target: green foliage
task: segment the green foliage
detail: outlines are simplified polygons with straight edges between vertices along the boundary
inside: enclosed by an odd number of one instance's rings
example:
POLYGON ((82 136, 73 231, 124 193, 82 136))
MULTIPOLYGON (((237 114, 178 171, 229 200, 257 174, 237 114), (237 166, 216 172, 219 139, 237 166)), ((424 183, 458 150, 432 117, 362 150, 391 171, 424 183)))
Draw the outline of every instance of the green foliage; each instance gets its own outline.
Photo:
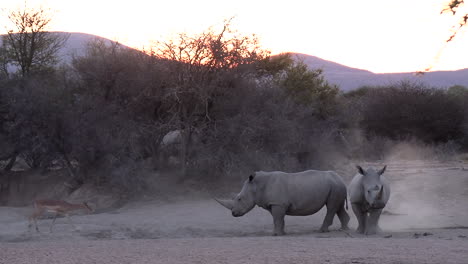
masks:
POLYGON ((290 53, 284 53, 278 55, 266 57, 265 59, 261 60, 257 63, 257 67, 259 75, 275 76, 283 72, 294 64, 294 61, 290 53))
POLYGON ((357 89, 351 90, 345 93, 344 94, 345 97, 350 98, 358 98, 366 95, 374 88, 369 86, 364 86, 357 89))
POLYGON ((293 98, 298 104, 309 105, 316 108, 319 115, 323 117, 332 112, 336 103, 335 99, 339 92, 339 88, 335 85, 330 84, 324 79, 321 69, 310 70, 306 64, 300 61, 292 63, 288 66, 280 78, 279 82, 289 96, 293 98))
POLYGON ((468 95, 468 88, 464 86, 460 85, 456 85, 449 87, 449 89, 447 91, 448 94, 452 96, 459 97, 465 97, 465 99, 468 95))
POLYGON ((362 115, 361 126, 368 135, 374 135, 381 136, 396 140, 417 138, 416 139, 431 143, 437 143, 446 142, 452 140, 461 140, 464 136, 464 106, 454 97, 447 94, 444 90, 427 87, 423 85, 405 82, 396 85, 376 88, 369 91, 362 99, 363 103, 361 107, 362 115))

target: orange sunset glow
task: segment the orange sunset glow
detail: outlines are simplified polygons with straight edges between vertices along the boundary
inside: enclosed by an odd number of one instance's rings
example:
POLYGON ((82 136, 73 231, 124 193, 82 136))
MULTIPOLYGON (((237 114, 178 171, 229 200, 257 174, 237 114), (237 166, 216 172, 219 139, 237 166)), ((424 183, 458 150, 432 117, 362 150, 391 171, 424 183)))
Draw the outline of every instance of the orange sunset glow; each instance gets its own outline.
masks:
MULTIPOLYGON (((384 0, 380 1, 364 0, 349 1, 345 0, 333 1, 249 1, 245 0, 235 1, 204 0, 198 1, 146 1, 142 0, 126 1, 90 0, 74 1, 52 0, 28 0, 28 7, 41 6, 55 11, 49 31, 81 32, 102 36, 136 48, 148 48, 152 41, 163 39, 180 32, 197 33, 210 27, 221 24, 224 19, 234 17, 233 27, 245 34, 256 34, 260 39, 263 47, 275 53, 286 52, 296 52, 312 55, 352 67, 369 70, 376 73, 391 72, 414 72, 433 66, 432 70, 454 70, 468 67, 468 54, 466 50, 468 39, 467 29, 462 29, 452 42, 445 43, 465 10, 460 10, 460 15, 439 14, 448 0, 413 0, 384 0)), ((3 14, 0 19, 0 29, 4 34, 8 27, 7 11, 24 7, 24 0, 9 0, 2 3, 3 14)))

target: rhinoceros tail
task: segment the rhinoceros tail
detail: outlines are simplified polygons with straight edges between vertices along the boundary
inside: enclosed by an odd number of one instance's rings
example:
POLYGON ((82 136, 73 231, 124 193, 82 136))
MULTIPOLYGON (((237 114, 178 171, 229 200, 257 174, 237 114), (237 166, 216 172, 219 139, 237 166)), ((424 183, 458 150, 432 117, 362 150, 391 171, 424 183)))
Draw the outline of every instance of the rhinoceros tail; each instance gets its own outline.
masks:
POLYGON ((347 211, 348 209, 348 200, 346 196, 345 201, 345 207, 347 211))

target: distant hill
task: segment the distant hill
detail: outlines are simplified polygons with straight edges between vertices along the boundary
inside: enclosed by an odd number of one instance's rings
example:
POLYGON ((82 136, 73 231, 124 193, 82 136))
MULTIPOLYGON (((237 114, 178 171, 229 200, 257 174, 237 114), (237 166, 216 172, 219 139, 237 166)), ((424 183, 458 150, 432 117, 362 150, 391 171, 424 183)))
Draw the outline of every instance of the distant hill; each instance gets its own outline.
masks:
POLYGON ((86 48, 86 44, 90 41, 100 37, 94 35, 82 33, 62 33, 65 34, 69 34, 69 38, 68 38, 67 42, 61 52, 62 56, 69 57, 73 56, 74 55, 83 55, 86 48))
POLYGON ((406 80, 424 83, 430 86, 446 88, 455 85, 462 85, 468 87, 468 69, 464 69, 455 71, 438 71, 430 72, 418 76, 413 73, 375 73, 365 70, 353 68, 319 58, 314 56, 302 54, 293 54, 299 59, 300 59, 312 69, 320 68, 323 69, 324 76, 330 83, 337 84, 342 90, 346 91, 358 88, 364 86, 374 86, 391 84, 399 81, 406 80))
POLYGON ((70 62, 73 56, 83 56, 86 50, 87 43, 94 40, 99 39, 106 41, 110 43, 114 42, 114 41, 98 36, 90 34, 82 33, 70 33, 64 32, 61 34, 69 34, 69 38, 68 38, 67 42, 61 51, 61 55, 64 59, 65 62, 70 62))
MULTIPOLYGON (((294 54, 292 55, 302 60, 312 69, 320 68, 323 69, 325 78, 331 83, 339 86, 344 91, 355 89, 364 86, 374 86, 390 84, 403 80, 415 81, 425 83, 430 86, 439 87, 449 87, 455 85, 462 85, 468 87, 468 69, 453 71, 438 71, 426 73, 421 76, 417 76, 413 73, 381 73, 377 74, 369 71, 350 67, 337 63, 325 60, 314 56, 303 54, 294 54)), ((73 55, 83 55, 86 48, 86 43, 95 39, 103 39, 112 43, 112 40, 107 39, 94 35, 82 33, 62 33, 70 35, 65 46, 61 52, 65 62, 70 62, 73 55)))
MULTIPOLYGON (((70 62, 73 56, 77 56, 84 55, 86 48, 87 43, 93 40, 101 39, 110 43, 114 41, 91 34, 81 33, 55 32, 61 34, 68 34, 69 36, 64 46, 60 52, 60 56, 64 62, 70 62)), ((2 39, 3 35, 0 34, 0 44, 2 43, 2 39)))

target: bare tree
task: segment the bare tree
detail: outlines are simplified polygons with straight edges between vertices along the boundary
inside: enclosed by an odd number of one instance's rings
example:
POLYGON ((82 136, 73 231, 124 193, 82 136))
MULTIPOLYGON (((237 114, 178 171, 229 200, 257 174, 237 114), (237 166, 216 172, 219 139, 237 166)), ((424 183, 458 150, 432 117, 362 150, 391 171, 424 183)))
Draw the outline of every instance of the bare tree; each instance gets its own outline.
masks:
MULTIPOLYGON (((444 13, 452 13, 452 15, 459 15, 459 8, 463 6, 465 4, 463 0, 451 0, 447 5, 441 12, 441 14, 444 13)), ((468 14, 464 14, 463 16, 462 14, 460 21, 458 25, 454 26, 454 31, 452 35, 445 41, 449 42, 452 41, 459 31, 462 28, 467 25, 468 21, 468 14)))
POLYGON ((8 62, 18 67, 22 77, 26 76, 33 71, 42 71, 47 70, 58 62, 58 53, 68 39, 68 34, 46 31, 52 19, 49 11, 42 8, 36 9, 27 8, 26 3, 23 9, 12 11, 7 15, 12 24, 13 29, 8 29, 8 34, 3 37, 3 45, 9 58, 8 62))
POLYGON ((192 36, 182 33, 175 38, 168 41, 157 41, 151 54, 162 61, 166 61, 169 72, 169 76, 163 97, 167 110, 159 111, 165 113, 166 120, 173 123, 174 129, 184 130, 184 137, 182 145, 182 162, 185 167, 190 161, 189 155, 192 144, 193 132, 203 128, 213 121, 210 113, 212 105, 225 91, 231 89, 235 81, 250 74, 255 73, 255 64, 269 57, 269 52, 260 48, 259 41, 255 35, 249 36, 239 34, 231 28, 231 19, 225 21, 218 33, 214 28, 210 28, 206 31, 192 36))
POLYGON ((128 54, 131 51, 126 47, 116 42, 107 41, 99 38, 95 38, 87 43, 85 56, 75 57, 73 60, 73 66, 89 89, 95 89, 107 101, 115 98, 112 97, 117 97, 117 92, 116 90, 121 82, 125 77, 125 73, 124 71, 129 61, 128 54))
POLYGON ((0 38, 0 80, 4 79, 9 77, 8 68, 10 61, 7 50, 3 44, 3 42, 0 38))

